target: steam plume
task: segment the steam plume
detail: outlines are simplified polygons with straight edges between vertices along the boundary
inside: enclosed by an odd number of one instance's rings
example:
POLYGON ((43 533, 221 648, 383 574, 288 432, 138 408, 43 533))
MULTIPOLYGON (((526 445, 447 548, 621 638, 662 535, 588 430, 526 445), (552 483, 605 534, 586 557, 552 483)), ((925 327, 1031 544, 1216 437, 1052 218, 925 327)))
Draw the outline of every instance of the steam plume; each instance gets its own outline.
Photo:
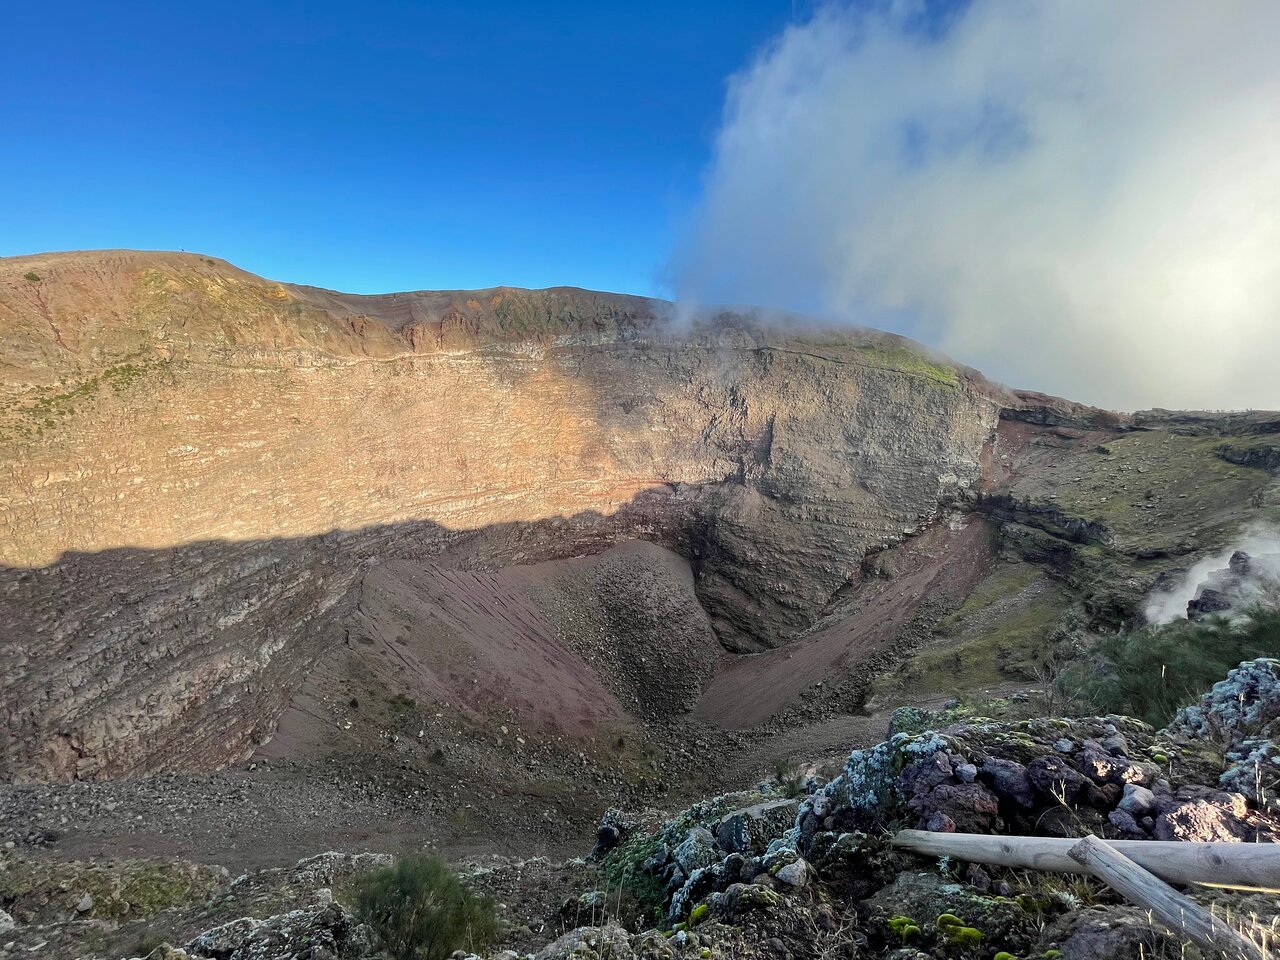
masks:
POLYGON ((1280 5, 1269 0, 1029 3, 1018 0, 975 0, 942 22, 923 2, 865 2, 828 7, 785 32, 732 80, 702 203, 671 267, 678 297, 697 302, 756 302, 817 311, 915 336, 1005 381, 1118 407, 1280 407, 1280 71, 1280 5))
POLYGON ((1180 580, 1169 589, 1152 593, 1146 603, 1144 613, 1148 622, 1159 624, 1186 617, 1188 603, 1196 596, 1197 588, 1208 581, 1211 574, 1226 569, 1233 553, 1238 550, 1246 551, 1252 558, 1253 575, 1249 583, 1242 584, 1239 591, 1241 600, 1251 600, 1273 606, 1280 586, 1280 531, 1260 525, 1248 529, 1236 544, 1220 552, 1203 558, 1195 563, 1180 580))

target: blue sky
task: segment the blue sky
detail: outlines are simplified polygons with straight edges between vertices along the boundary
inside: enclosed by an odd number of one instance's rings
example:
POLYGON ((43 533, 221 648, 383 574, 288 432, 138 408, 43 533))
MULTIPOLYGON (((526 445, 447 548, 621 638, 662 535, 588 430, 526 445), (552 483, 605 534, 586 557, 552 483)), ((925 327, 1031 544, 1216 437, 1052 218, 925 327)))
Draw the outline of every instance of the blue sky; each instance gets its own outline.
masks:
POLYGON ((184 249, 221 256, 268 277, 364 292, 396 289, 565 284, 642 293, 665 293, 664 266, 681 223, 696 200, 723 104, 726 79, 793 18, 807 15, 808 0, 614 5, 598 3, 105 3, 20 4, 6 11, 0 174, 8 189, 0 218, 0 255, 102 247, 184 249))

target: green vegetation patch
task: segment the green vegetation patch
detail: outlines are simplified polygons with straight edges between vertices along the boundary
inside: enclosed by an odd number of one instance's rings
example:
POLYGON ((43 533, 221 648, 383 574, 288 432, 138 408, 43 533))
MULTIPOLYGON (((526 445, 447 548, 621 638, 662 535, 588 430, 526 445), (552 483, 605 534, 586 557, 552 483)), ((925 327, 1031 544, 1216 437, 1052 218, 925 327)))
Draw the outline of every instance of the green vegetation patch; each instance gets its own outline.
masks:
POLYGON ((878 685, 878 694, 897 688, 923 694, 971 691, 1004 683, 1012 679, 1030 679, 1048 647, 1055 629, 1072 606, 1067 592, 1032 563, 1001 565, 981 582, 958 609, 935 626, 935 641, 920 649, 878 685))
POLYGON ((879 343, 858 344, 857 350, 862 356, 878 366, 882 366, 908 374, 918 376, 946 385, 955 386, 959 383, 958 373, 955 367, 943 361, 933 359, 922 353, 898 345, 879 343))
POLYGON ((1223 439, 1217 436, 1191 436, 1159 431, 1137 431, 1109 441, 1105 447, 1073 456, 1016 485, 1014 495, 1053 503, 1066 515, 1104 524, 1120 549, 1168 549, 1192 535, 1238 525, 1273 479, 1266 471, 1227 462, 1218 454, 1223 439))
POLYGON ((1196 702, 1202 694, 1245 659, 1280 656, 1280 611, 1257 609, 1245 618, 1211 617, 1201 621, 1176 620, 1168 624, 1145 627, 1129 633, 1105 637, 1095 648, 1096 663, 1071 667, 1059 681, 1066 691, 1083 699, 1100 712, 1130 715, 1159 728, 1168 723, 1179 708, 1196 702))
POLYGON ((0 441, 12 439, 36 439, 46 430, 56 427, 62 421, 77 413, 101 395, 102 389, 107 388, 117 394, 123 394, 139 381, 166 366, 167 361, 154 359, 117 364, 107 368, 98 374, 76 383, 65 382, 55 387, 34 387, 27 394, 6 403, 0 411, 7 423, 0 422, 0 441))
POLYGON ((833 359, 849 358, 857 362, 928 379, 941 384, 955 386, 959 384, 959 374, 957 368, 942 358, 936 358, 898 343, 869 339, 870 334, 854 332, 812 332, 788 337, 787 344, 799 348, 830 352, 833 359))
POLYGON ((627 896, 637 917, 649 925, 659 924, 665 916, 665 888, 660 878, 644 870, 642 865, 654 856, 662 842, 661 833, 636 833, 606 855, 602 864, 602 871, 610 888, 620 888, 627 896))
POLYGON ((21 922, 54 922, 77 914, 98 919, 145 920, 168 908, 206 902, 226 880, 223 870, 179 860, 67 861, 11 855, 0 860, 0 905, 21 922), (79 912, 76 907, 88 904, 89 909, 79 912))

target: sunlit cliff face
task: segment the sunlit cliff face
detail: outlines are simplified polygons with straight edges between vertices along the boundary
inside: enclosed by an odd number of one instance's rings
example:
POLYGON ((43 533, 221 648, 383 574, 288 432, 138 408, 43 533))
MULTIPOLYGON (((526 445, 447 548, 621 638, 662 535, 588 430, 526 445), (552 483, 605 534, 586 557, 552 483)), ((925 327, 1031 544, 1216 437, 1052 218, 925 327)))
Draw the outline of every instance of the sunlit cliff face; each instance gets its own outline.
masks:
POLYGON ((4 390, 0 508, 0 620, 13 630, 6 690, 9 764, 41 776, 94 776, 225 764, 268 734, 284 702, 317 657, 344 636, 368 569, 392 560, 485 570, 597 552, 623 540, 646 539, 675 551, 694 568, 697 596, 721 644, 740 651, 779 644, 809 625, 833 594, 857 574, 868 550, 892 543, 977 484, 981 451, 999 416, 998 390, 976 375, 884 336, 799 329, 770 332, 740 316, 673 332, 649 301, 576 291, 500 291, 359 298, 272 283, 196 256, 108 253, 25 258, 0 263, 4 390))

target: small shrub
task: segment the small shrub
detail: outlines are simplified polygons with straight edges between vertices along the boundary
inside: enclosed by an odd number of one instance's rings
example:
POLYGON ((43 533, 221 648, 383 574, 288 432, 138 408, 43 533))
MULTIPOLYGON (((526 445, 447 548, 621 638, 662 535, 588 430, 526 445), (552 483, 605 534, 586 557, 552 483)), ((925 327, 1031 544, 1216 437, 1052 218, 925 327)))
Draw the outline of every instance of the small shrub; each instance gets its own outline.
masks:
POLYGON ((29 282, 36 283, 40 282, 42 278, 34 271, 28 271, 23 278, 29 282))
POLYGON ((423 854, 403 858, 393 867, 372 871, 355 879, 356 912, 377 934, 383 945, 395 960, 444 960, 457 950, 476 952, 491 944, 497 935, 498 925, 495 902, 472 892, 446 863, 436 857, 423 854))
POLYGON ((805 795, 805 773, 802 767, 791 759, 781 758, 775 762, 775 774, 776 780, 783 795, 790 798, 797 798, 805 795))

